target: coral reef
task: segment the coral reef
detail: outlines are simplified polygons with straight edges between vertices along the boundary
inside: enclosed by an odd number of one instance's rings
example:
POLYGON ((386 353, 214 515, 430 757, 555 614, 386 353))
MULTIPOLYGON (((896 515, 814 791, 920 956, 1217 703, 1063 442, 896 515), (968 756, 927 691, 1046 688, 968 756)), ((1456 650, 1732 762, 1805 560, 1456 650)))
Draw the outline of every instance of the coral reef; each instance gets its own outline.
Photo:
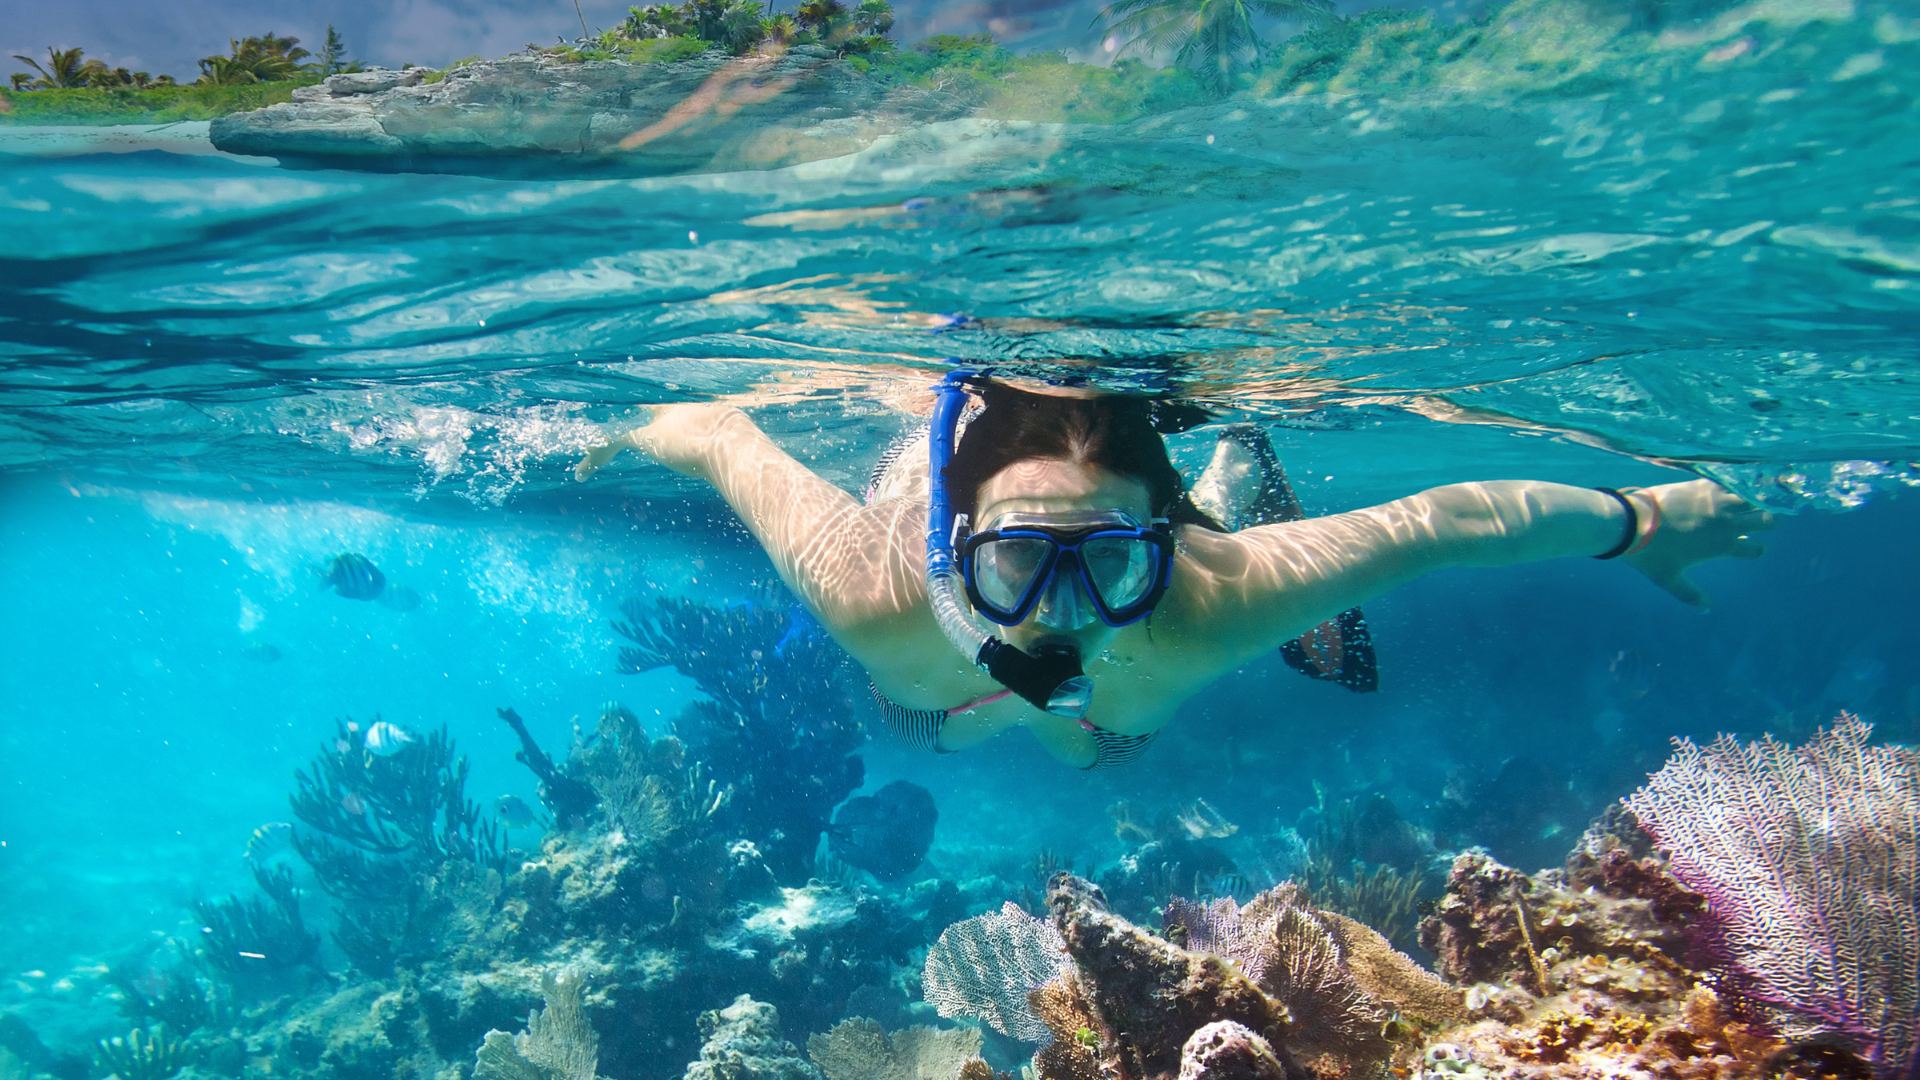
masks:
POLYGON ((1169 905, 1166 916, 1167 938, 1191 949, 1226 958, 1281 1006, 1296 1030, 1288 1046, 1318 1073, 1346 1074, 1368 1062, 1384 1060, 1391 1049, 1390 1022, 1396 1019, 1435 1028, 1462 1015, 1459 994, 1398 952, 1376 932, 1339 914, 1312 909, 1299 888, 1287 883, 1259 895, 1243 907, 1227 899, 1204 905, 1183 901, 1169 905))
POLYGON ((543 976, 544 1009, 528 1016, 525 1032, 515 1036, 496 1029, 488 1032, 475 1056, 474 1080, 595 1080, 598 1061, 598 1038, 584 1015, 582 978, 578 973, 563 972, 543 976))
POLYGON ((975 1017, 1031 1043, 1049 1039, 1032 1061, 1040 1080, 1146 1079, 1180 1075, 1193 1080, 1239 1078, 1364 1075, 1379 1067, 1418 1026, 1436 1027, 1462 1017, 1459 995, 1370 930, 1340 915, 1308 908, 1294 885, 1277 886, 1242 907, 1229 898, 1206 903, 1178 900, 1167 905, 1168 935, 1156 936, 1112 912, 1098 886, 1062 873, 1048 888, 1049 921, 1035 919, 1014 906, 949 927, 930 953, 923 987, 942 1015, 975 1017))
POLYGON ((617 667, 625 674, 669 666, 694 680, 708 699, 695 704, 680 729, 692 751, 711 765, 715 782, 734 791, 724 817, 726 827, 754 839, 782 884, 804 884, 813 866, 815 847, 836 806, 862 784, 865 766, 853 753, 865 741, 864 729, 851 707, 849 661, 824 634, 798 623, 794 613, 767 605, 720 608, 674 598, 658 597, 627 602, 614 630, 633 644, 620 648, 617 667))
POLYGON ((778 1010, 743 994, 727 1007, 702 1014, 698 1023, 705 1039, 698 1060, 689 1066, 683 1080, 821 1080, 821 1074, 782 1036, 778 1010))
POLYGON ((471 879, 475 871, 498 878, 506 871, 506 850, 496 824, 464 796, 469 764, 456 750, 444 727, 420 737, 388 735, 400 745, 371 745, 371 732, 395 728, 383 720, 367 726, 342 719, 333 738, 297 776, 291 803, 297 824, 292 833, 293 846, 326 893, 338 902, 332 939, 357 970, 376 976, 391 974, 400 964, 430 956, 439 946, 438 925, 454 915, 446 902, 447 880, 471 879))
POLYGON ((1178 1080, 1287 1080, 1287 1065, 1260 1035, 1233 1021, 1217 1021, 1205 1025, 1195 1031, 1183 1046, 1178 1080))
POLYGON ((946 927, 927 954, 922 977, 923 994, 941 1016, 978 1018, 1003 1035, 1028 1042, 1043 1042, 1051 1037, 1050 1027, 1029 1003, 1029 994, 1060 977, 1065 970, 1065 942, 1051 923, 1035 918, 1009 901, 999 912, 978 916, 946 927))
POLYGON ((1420 928, 1447 976, 1466 983, 1467 1023, 1440 1031, 1419 1060, 1396 1055, 1398 1067, 1421 1070, 1423 1080, 1480 1080, 1501 1076, 1524 1076, 1537 1080, 1583 1080, 1603 1076, 1652 1076, 1691 1080, 1722 1080, 1763 1075, 1815 1077, 1826 1073, 1768 1070, 1791 1059, 1792 1046, 1736 1012, 1710 985, 1711 976, 1687 965, 1686 935, 1662 920, 1661 911, 1688 916, 1686 905, 1664 905, 1651 898, 1672 892, 1647 886, 1658 867, 1636 859, 1622 846, 1583 844, 1573 855, 1572 868, 1524 875, 1476 851, 1457 858, 1445 897, 1420 928), (1632 873, 1611 875, 1614 882, 1635 887, 1633 893, 1609 884, 1601 862, 1636 865, 1632 873))
POLYGON ((1674 756, 1626 804, 1670 858, 1673 876, 1706 898, 1710 932, 1727 991, 1795 1039, 1831 1035, 1868 1058, 1881 1080, 1910 1076, 1920 1065, 1920 755, 1913 748, 1868 745, 1872 727, 1846 712, 1799 749, 1766 737, 1746 744, 1725 735, 1707 747, 1676 739, 1674 756))
POLYGON ((166 1080, 195 1062, 192 1051, 161 1028, 146 1030, 136 1028, 123 1037, 118 1036, 100 1040, 95 1051, 95 1067, 122 1080, 166 1080))
MULTIPOLYGON (((253 874, 265 897, 196 902, 194 909, 202 931, 201 959, 237 989, 250 995, 284 988, 317 965, 320 938, 306 929, 291 873, 283 867, 266 871, 256 866, 253 874)), ((198 1016, 191 999, 174 998, 148 1004, 161 1006, 198 1026, 205 1017, 198 1016)))
POLYGON ((1307 839, 1308 855, 1293 879, 1316 907, 1348 916, 1374 928, 1400 948, 1415 947, 1419 901, 1428 889, 1426 869, 1433 852, 1431 839, 1405 820, 1389 798, 1378 793, 1350 798, 1329 807, 1322 792, 1318 805, 1309 812, 1313 827, 1307 839))
POLYGON ((807 1054, 828 1080, 956 1080, 970 1064, 978 1062, 983 1038, 977 1030, 918 1027, 887 1033, 877 1022, 860 1016, 843 1021, 827 1032, 808 1038, 807 1054))
POLYGON ((365 726, 342 719, 333 740, 323 748, 306 770, 298 771, 291 806, 301 827, 293 831, 294 844, 331 896, 382 902, 404 892, 410 877, 455 859, 498 868, 504 865, 504 851, 496 828, 464 794, 469 767, 465 756, 457 756, 444 726, 391 751, 369 747, 368 734, 386 722, 365 726))

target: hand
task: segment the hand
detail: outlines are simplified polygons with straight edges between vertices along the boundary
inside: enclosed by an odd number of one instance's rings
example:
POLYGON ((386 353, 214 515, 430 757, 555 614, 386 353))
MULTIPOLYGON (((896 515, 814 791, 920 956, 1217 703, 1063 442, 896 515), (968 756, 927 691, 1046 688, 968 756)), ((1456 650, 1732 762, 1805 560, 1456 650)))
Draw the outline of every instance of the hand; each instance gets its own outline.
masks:
POLYGON ((1644 549, 1622 558, 1680 601, 1703 611, 1708 606, 1705 595, 1685 576, 1694 564, 1718 557, 1758 558, 1765 549, 1752 535, 1775 526, 1774 516, 1705 479, 1630 491, 1638 515, 1642 538, 1652 529, 1644 549), (1654 522, 1650 502, 1657 508, 1658 522, 1654 522))
POLYGON ((652 407, 649 421, 606 442, 589 448, 574 470, 576 480, 584 481, 624 450, 633 449, 684 475, 702 476, 711 451, 721 438, 724 429, 732 419, 745 416, 737 407, 707 403, 684 403, 652 407))

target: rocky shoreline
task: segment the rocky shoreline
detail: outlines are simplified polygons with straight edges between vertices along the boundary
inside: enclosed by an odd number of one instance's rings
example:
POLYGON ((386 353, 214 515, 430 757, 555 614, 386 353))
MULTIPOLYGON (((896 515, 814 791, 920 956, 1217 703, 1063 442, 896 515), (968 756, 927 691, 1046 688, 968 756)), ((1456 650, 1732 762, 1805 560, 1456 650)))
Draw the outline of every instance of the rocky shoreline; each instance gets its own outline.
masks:
POLYGON ((371 71, 340 75, 295 91, 293 102, 216 119, 210 127, 213 146, 229 153, 275 157, 287 164, 401 171, 461 172, 608 171, 636 176, 780 167, 855 153, 882 138, 923 124, 974 115, 979 105, 961 95, 874 79, 826 49, 802 45, 777 56, 732 57, 716 52, 668 64, 570 60, 537 52, 463 65, 428 83, 425 69, 371 71))

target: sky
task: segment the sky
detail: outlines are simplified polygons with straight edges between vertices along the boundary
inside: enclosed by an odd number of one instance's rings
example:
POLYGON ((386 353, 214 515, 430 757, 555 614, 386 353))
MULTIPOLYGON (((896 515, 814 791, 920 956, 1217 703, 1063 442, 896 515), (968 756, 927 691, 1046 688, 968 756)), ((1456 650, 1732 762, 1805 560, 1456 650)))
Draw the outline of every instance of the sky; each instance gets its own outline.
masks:
MULTIPOLYGON (((82 47, 91 59, 189 81, 200 57, 226 52, 229 38, 272 32, 296 37, 316 52, 330 24, 343 35, 350 58, 385 67, 414 63, 439 66, 466 56, 500 56, 532 43, 547 44, 562 36, 579 37, 582 18, 595 30, 620 22, 628 0, 580 0, 578 16, 571 0, 318 0, 304 3, 281 0, 174 0, 165 4, 119 0, 69 0, 59 3, 0 0, 0 46, 14 71, 23 67, 9 58, 20 53, 43 57, 49 47, 82 47)), ((909 42, 932 34, 988 32, 1006 44, 1031 48, 1058 48, 1085 59, 1098 50, 1098 36, 1089 28, 1102 0, 896 0, 895 39, 909 42)), ((1377 5, 1359 0, 1340 0, 1343 10, 1377 5)), ((772 0, 775 9, 789 9, 799 0, 772 0)), ((1428 0, 1439 6, 1453 6, 1467 0, 1428 0)))

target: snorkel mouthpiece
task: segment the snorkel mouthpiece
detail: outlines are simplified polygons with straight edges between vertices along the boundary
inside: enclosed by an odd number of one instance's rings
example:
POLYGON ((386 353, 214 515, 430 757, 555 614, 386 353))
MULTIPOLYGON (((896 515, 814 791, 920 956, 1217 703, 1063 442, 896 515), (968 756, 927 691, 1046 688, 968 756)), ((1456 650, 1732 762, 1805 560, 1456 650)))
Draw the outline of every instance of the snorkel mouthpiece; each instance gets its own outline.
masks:
POLYGON ((966 400, 965 382, 975 373, 955 369, 939 384, 930 429, 929 521, 926 542, 926 572, 930 605, 944 634, 960 653, 1018 696, 1046 712, 1083 722, 1091 700, 1092 682, 1083 672, 1077 650, 1055 645, 1043 646, 1031 655, 978 627, 965 604, 963 582, 953 547, 954 514, 944 474, 952 456, 960 416, 966 400))
POLYGON ((1069 648, 1044 647, 1030 654, 997 638, 990 638, 986 648, 983 666, 994 679, 1023 698, 1051 714, 1077 720, 1083 718, 1090 704, 1093 690, 1092 680, 1083 673, 1077 651, 1069 648))

